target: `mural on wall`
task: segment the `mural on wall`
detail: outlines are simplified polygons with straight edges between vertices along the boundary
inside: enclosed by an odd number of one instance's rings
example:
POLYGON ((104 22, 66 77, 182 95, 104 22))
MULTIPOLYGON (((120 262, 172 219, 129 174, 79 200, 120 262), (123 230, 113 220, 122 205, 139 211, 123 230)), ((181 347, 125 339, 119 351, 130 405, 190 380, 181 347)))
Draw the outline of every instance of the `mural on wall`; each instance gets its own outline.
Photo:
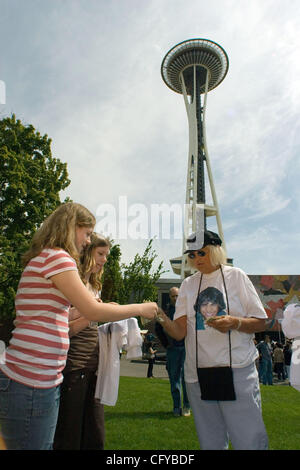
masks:
MULTIPOLYGON (((266 331, 281 331, 280 323, 283 317, 283 312, 288 304, 300 302, 300 275, 248 275, 248 276, 256 289, 268 316, 269 320, 267 323, 266 331)), ((160 291, 159 302, 160 306, 164 309, 169 301, 169 287, 176 286, 180 287, 181 282, 180 279, 171 279, 166 283, 162 284, 161 279, 157 284, 158 290, 160 291)))
POLYGON ((256 289, 265 309, 270 321, 267 327, 267 330, 274 331, 281 331, 280 323, 283 317, 283 311, 288 304, 300 302, 300 275, 249 275, 249 277, 256 289))

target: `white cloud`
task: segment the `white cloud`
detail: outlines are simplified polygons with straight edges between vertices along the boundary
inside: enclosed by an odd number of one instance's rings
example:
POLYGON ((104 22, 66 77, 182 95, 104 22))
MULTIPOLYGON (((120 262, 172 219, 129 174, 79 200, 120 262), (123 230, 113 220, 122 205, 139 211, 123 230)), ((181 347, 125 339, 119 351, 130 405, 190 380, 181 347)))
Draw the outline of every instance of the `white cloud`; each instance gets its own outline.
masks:
MULTIPOLYGON (((7 45, 1 59, 0 79, 6 83, 6 103, 0 110, 8 115, 12 112, 53 139, 53 154, 67 163, 72 183, 64 194, 85 204, 95 212, 100 203, 117 203, 119 195, 126 195, 130 203, 142 203, 149 207, 151 203, 184 203, 188 148, 188 127, 183 98, 166 87, 160 76, 160 68, 164 55, 177 43, 193 37, 208 38, 220 44, 227 51, 229 58, 229 72, 222 84, 208 95, 207 126, 208 147, 223 223, 227 246, 237 265, 241 263, 246 271, 273 272, 279 273, 290 266, 291 273, 298 270, 293 249, 289 247, 289 233, 299 234, 299 201, 299 121, 298 112, 300 103, 299 80, 299 2, 289 0, 288 5, 280 0, 252 0, 246 3, 239 0, 190 0, 188 6, 183 0, 102 0, 26 1, 26 5, 15 0, 0 0, 2 15, 0 27, 0 42, 7 45), (247 247, 259 244, 261 238, 268 241, 270 252, 262 246, 258 261, 247 247), (284 255, 272 259, 271 252, 276 250, 278 238, 285 247, 284 255)), ((157 240, 155 245, 168 265, 168 259, 180 255, 181 241, 157 240)), ((124 247, 124 258, 129 259, 142 244, 129 240, 120 244, 124 247)))

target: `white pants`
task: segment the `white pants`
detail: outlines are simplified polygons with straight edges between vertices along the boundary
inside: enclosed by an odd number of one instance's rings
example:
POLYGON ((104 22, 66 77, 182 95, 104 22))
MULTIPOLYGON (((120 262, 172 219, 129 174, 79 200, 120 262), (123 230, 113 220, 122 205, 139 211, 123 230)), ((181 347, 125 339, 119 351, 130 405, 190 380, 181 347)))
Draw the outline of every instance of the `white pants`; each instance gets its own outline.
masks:
POLYGON ((199 383, 186 383, 187 392, 192 410, 201 449, 206 450, 220 450, 227 449, 230 440, 234 449, 239 450, 268 450, 268 439, 262 417, 261 408, 261 400, 257 370, 254 363, 244 368, 233 369, 233 374, 236 397, 236 401, 207 401, 201 400, 201 395, 199 383))

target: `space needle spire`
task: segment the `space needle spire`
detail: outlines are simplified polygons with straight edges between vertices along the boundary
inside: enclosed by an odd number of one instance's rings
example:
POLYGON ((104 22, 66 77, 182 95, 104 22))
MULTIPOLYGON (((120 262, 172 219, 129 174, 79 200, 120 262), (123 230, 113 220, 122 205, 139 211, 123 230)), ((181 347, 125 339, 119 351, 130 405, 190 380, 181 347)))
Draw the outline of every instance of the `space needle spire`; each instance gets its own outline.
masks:
MULTIPOLYGON (((186 190, 183 248, 184 253, 186 237, 197 230, 200 218, 203 229, 207 229, 207 218, 212 216, 216 218, 218 232, 225 247, 225 242, 210 162, 207 146, 205 125, 207 101, 207 93, 218 86, 226 76, 229 66, 228 57, 224 49, 215 42, 205 39, 190 39, 182 42, 173 47, 164 57, 161 67, 161 74, 164 81, 170 89, 183 95, 189 123, 189 148, 186 190), (206 178, 208 181, 212 200, 212 204, 208 205, 206 201, 206 178), (201 95, 203 95, 203 105, 201 101, 201 95)), ((187 264, 184 255, 170 260, 174 272, 183 278, 190 274, 190 269, 187 264)))

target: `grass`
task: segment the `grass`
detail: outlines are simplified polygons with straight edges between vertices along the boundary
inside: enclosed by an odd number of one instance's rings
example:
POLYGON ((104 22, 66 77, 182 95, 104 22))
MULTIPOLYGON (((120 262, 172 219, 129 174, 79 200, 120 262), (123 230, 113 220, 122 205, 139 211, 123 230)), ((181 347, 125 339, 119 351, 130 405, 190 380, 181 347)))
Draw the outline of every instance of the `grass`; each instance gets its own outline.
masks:
MULTIPOLYGON (((105 450, 199 450, 199 445, 192 416, 186 417, 174 418, 172 412, 172 405, 169 382, 165 379, 155 379, 124 377, 120 377, 119 396, 115 407, 105 406, 106 438, 105 450)), ((269 446, 271 450, 300 450, 300 393, 291 387, 282 385, 270 386, 261 386, 263 416, 269 439, 269 446)))
POLYGON ((269 438, 270 448, 274 450, 300 450, 300 393, 291 387, 290 386, 261 386, 262 402, 263 416, 269 438))

